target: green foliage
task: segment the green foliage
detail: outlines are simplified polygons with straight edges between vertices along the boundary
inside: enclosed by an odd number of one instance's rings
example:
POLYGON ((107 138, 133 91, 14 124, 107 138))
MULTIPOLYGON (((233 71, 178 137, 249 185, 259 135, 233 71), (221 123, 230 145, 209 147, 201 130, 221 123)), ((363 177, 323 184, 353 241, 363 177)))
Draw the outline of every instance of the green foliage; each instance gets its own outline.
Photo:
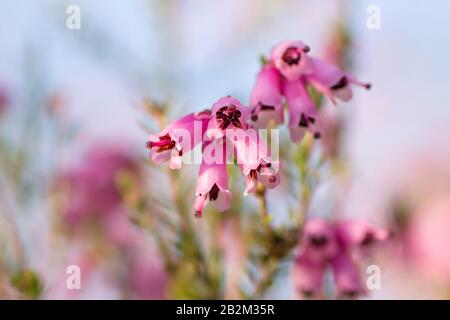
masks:
POLYGON ((43 285, 38 275, 33 271, 28 269, 24 269, 18 271, 10 277, 10 281, 11 285, 19 291, 25 298, 30 299, 35 299, 39 298, 39 297, 42 292, 43 285))

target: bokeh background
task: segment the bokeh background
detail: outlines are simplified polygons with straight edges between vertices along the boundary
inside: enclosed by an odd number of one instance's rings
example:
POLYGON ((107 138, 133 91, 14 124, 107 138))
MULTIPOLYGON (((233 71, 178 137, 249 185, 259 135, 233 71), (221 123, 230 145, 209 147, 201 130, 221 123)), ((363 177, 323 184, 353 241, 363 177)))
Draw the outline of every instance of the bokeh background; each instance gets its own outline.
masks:
MULTIPOLYGON (((149 132, 158 132, 158 121, 147 111, 161 105, 169 121, 185 113, 210 107, 219 97, 230 94, 247 103, 255 76, 260 67, 259 56, 266 55, 274 44, 286 39, 301 39, 312 48, 311 55, 325 57, 338 29, 344 26, 350 40, 347 67, 360 78, 373 84, 372 91, 356 90, 353 101, 333 107, 345 121, 346 128, 342 141, 342 161, 347 169, 344 178, 323 180, 310 198, 310 215, 328 216, 334 214, 335 201, 345 216, 363 218, 396 230, 397 236, 380 261, 383 278, 381 289, 371 292, 369 298, 448 298, 450 291, 450 262, 448 246, 450 223, 450 108, 448 103, 450 30, 448 1, 378 1, 240 0, 218 1, 196 0, 68 1, 62 0, 16 1, 2 0, 0 8, 0 298, 234 298, 255 297, 291 299, 295 296, 289 269, 293 259, 286 258, 270 285, 258 292, 242 265, 249 255, 242 247, 247 237, 221 218, 208 218, 208 228, 224 229, 219 250, 204 249, 215 239, 199 237, 195 242, 201 249, 192 251, 179 245, 191 240, 174 240, 180 233, 172 230, 161 237, 153 231, 161 216, 191 229, 184 236, 188 238, 194 233, 208 234, 205 220, 194 221, 192 217, 176 218, 171 207, 175 201, 178 209, 194 199, 187 186, 181 199, 169 198, 170 182, 180 177, 155 168, 146 159, 145 141, 149 132), (92 223, 70 215, 77 197, 100 204, 107 184, 114 178, 94 176, 100 171, 117 169, 128 171, 120 182, 120 208, 94 231, 86 231, 92 223), (66 267, 70 264, 81 265, 83 290, 66 290, 66 267), (68 30, 66 8, 73 3, 81 7, 81 30, 68 30), (164 259, 165 243, 177 243, 177 250, 188 253, 173 266, 164 259), (366 28, 369 5, 377 5, 381 10, 381 29, 366 28), (217 259, 210 261, 204 255, 219 255, 225 262, 223 269, 217 259), (189 255, 203 255, 199 261, 190 261, 189 255), (156 200, 168 197, 167 203, 157 205, 156 200)), ((275 226, 289 225, 288 216, 299 200, 288 183, 267 196, 267 204, 275 226)), ((236 206, 257 221, 257 199, 236 195, 236 206)), ((181 178, 187 185, 195 183, 195 168, 187 168, 181 178)), ((294 148, 291 143, 284 143, 282 149, 294 148)), ((105 195, 107 204, 118 201, 105 195)))

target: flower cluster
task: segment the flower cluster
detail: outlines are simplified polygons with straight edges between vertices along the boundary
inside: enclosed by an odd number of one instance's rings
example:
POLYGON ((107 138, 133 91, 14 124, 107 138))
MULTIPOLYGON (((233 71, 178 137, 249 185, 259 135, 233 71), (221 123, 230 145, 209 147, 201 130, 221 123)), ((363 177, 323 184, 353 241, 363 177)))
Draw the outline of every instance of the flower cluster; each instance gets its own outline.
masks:
POLYGON ((388 232, 384 229, 373 227, 363 221, 357 220, 349 220, 332 223, 319 219, 311 219, 305 224, 301 238, 300 252, 296 260, 293 273, 295 288, 298 293, 305 298, 323 298, 323 281, 326 268, 330 265, 333 272, 337 298, 355 298, 366 293, 365 286, 360 274, 360 265, 362 258, 369 256, 375 247, 383 243, 389 236, 388 232))
POLYGON ((321 127, 316 107, 308 91, 308 85, 312 86, 335 104, 337 99, 344 101, 350 100, 352 96, 351 84, 355 84, 369 89, 372 85, 358 81, 355 77, 332 64, 308 55, 310 48, 301 41, 284 41, 272 50, 268 63, 264 65, 257 77, 255 84, 251 93, 250 104, 251 113, 250 118, 252 125, 258 128, 266 127, 271 120, 278 124, 284 123, 283 96, 288 107, 289 119, 289 128, 292 140, 299 143, 308 129, 317 140, 321 137, 321 127))
POLYGON ((235 159, 245 177, 246 184, 245 193, 254 192, 259 181, 269 188, 273 188, 279 184, 280 180, 278 172, 278 162, 271 159, 267 145, 260 138, 257 131, 252 128, 247 124, 249 109, 241 104, 238 100, 229 95, 220 99, 208 110, 187 115, 171 123, 158 134, 150 134, 146 146, 150 151, 150 156, 155 163, 160 163, 170 160, 170 169, 181 169, 183 156, 201 143, 202 149, 202 160, 199 171, 194 208, 196 217, 201 217, 206 201, 213 202, 218 211, 224 211, 230 209, 231 195, 228 186, 228 179, 227 166, 231 157, 235 159))

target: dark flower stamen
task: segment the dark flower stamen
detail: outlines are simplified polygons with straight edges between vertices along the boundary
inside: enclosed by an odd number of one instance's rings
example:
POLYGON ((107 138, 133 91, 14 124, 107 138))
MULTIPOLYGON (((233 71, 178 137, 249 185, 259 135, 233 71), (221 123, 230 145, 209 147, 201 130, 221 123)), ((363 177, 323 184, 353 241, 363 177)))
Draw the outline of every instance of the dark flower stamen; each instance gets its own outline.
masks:
POLYGON ((339 81, 330 88, 332 90, 338 90, 344 88, 348 85, 348 81, 346 77, 347 76, 343 76, 339 81))
POLYGON ((306 288, 302 288, 304 289, 301 289, 301 295, 305 298, 309 298, 309 299, 314 297, 314 290, 306 288))
POLYGON ((326 236, 322 235, 312 235, 309 237, 309 241, 311 244, 312 245, 316 247, 321 247, 325 246, 328 242, 328 240, 326 236))
POLYGON ((364 237, 360 243, 361 246, 367 247, 371 245, 375 242, 375 237, 373 233, 369 232, 367 232, 364 237))
POLYGON ((154 148, 152 147, 157 147, 156 152, 158 153, 170 150, 174 148, 176 144, 176 142, 172 140, 172 139, 169 134, 166 134, 166 135, 159 137, 159 141, 155 142, 151 141, 147 141, 146 144, 146 148, 149 149, 154 148))
POLYGON ((299 62, 301 58, 301 55, 298 48, 294 47, 288 47, 290 48, 286 49, 282 57, 282 60, 287 64, 290 66, 293 65, 297 65, 299 62))
POLYGON ((214 184, 210 191, 209 190, 208 196, 210 201, 214 201, 217 200, 220 189, 219 188, 217 185, 218 184, 214 184))
POLYGON ((220 123, 219 128, 223 130, 224 130, 231 124, 240 129, 242 128, 242 125, 240 119, 239 119, 242 115, 241 111, 237 110, 237 108, 235 105, 231 104, 232 105, 225 106, 220 108, 216 113, 216 118, 219 123, 220 123))
POLYGON ((260 103, 260 110, 275 110, 275 107, 270 105, 267 105, 260 103))
POLYGON ((341 294, 342 297, 348 299, 354 299, 360 294, 359 291, 355 290, 353 290, 349 289, 349 290, 342 291, 341 294))
POLYGON ((302 112, 301 117, 301 118, 299 122, 299 126, 303 127, 307 127, 308 125, 308 121, 304 114, 302 112))

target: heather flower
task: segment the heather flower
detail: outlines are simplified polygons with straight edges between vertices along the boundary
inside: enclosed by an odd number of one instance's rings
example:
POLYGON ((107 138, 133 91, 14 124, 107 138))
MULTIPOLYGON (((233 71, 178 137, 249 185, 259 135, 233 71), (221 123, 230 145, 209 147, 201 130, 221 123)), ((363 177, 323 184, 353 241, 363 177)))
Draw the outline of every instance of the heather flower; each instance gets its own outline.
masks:
POLYGON ((365 294, 365 290, 362 278, 360 272, 360 267, 357 261, 344 249, 341 249, 338 253, 331 261, 332 271, 333 269, 334 280, 336 288, 336 296, 339 298, 348 298, 353 299, 365 294))
POLYGON ((308 86, 312 86, 336 104, 336 98, 347 102, 352 96, 351 84, 355 84, 370 89, 370 84, 361 82, 349 73, 343 71, 335 65, 309 56, 309 47, 301 41, 284 41, 272 50, 270 59, 257 76, 250 100, 251 114, 250 119, 253 126, 260 128, 272 121, 277 124, 283 123, 283 95, 287 105, 289 116, 289 127, 291 138, 294 142, 299 142, 309 130, 317 140, 322 137, 322 123, 315 105, 308 91, 308 86))
POLYGON ((133 176, 137 182, 140 174, 140 168, 138 159, 116 145, 105 144, 97 146, 88 151, 85 157, 78 165, 71 168, 68 172, 64 174, 60 180, 63 186, 67 187, 69 197, 65 215, 66 222, 71 226, 75 226, 87 220, 94 218, 101 218, 121 210, 122 200, 122 196, 118 184, 118 179, 121 174, 127 174, 133 176))
POLYGON ((303 255, 298 257, 295 263, 292 276, 293 276, 294 284, 296 292, 300 293, 302 297, 320 299, 323 295, 323 281, 325 265, 322 261, 315 261, 311 259, 308 255, 303 255))
POLYGON ((231 194, 228 188, 228 177, 226 155, 226 143, 220 139, 213 142, 206 142, 204 148, 212 147, 215 150, 222 150, 222 156, 219 157, 217 161, 209 161, 203 157, 203 161, 200 167, 198 177, 196 191, 196 197, 194 206, 195 208, 195 217, 200 218, 202 214, 205 203, 207 200, 214 203, 215 207, 219 212, 228 210, 230 208, 231 198, 231 194))
POLYGON ((337 244, 334 227, 325 220, 319 219, 311 219, 305 225, 302 235, 302 239, 303 253, 308 256, 308 259, 317 262, 323 262, 335 256, 339 249, 337 244))
POLYGON ((312 73, 305 75, 306 81, 312 85, 323 94, 327 97, 336 105, 335 97, 343 101, 349 101, 352 97, 352 91, 350 86, 352 84, 361 86, 367 89, 371 89, 371 84, 359 81, 352 75, 343 71, 335 65, 322 60, 312 58, 312 73))
POLYGON ((276 125, 280 124, 284 122, 284 115, 282 102, 281 81, 281 75, 275 67, 271 65, 266 65, 260 72, 257 77, 255 84, 251 93, 250 101, 251 117, 250 115, 251 124, 256 128, 267 128, 271 120, 273 119, 276 125))
POLYGON ((284 82, 284 92, 289 112, 289 128, 292 141, 297 142, 301 141, 307 130, 311 131, 316 139, 320 139, 321 135, 318 123, 318 115, 317 110, 313 102, 306 89, 306 85, 303 80, 296 80, 298 81, 284 82))
POLYGON ((311 72, 311 66, 310 59, 307 54, 311 50, 308 46, 301 41, 284 41, 278 45, 272 50, 271 55, 271 61, 273 61, 274 65, 287 80, 292 81, 298 80, 302 74, 306 74, 311 72))
POLYGON ((321 219, 312 219, 307 221, 303 229, 299 255, 295 262, 293 278, 296 291, 306 298, 317 298, 322 295, 321 286, 325 268, 330 264, 334 277, 336 296, 340 298, 355 298, 366 293, 360 273, 360 260, 363 252, 367 257, 372 252, 367 249, 387 239, 388 233, 383 229, 373 227, 363 221, 356 220, 342 221, 331 223, 321 219))
POLYGON ((85 157, 76 165, 72 167, 58 179, 58 186, 63 190, 61 199, 63 220, 72 236, 81 236, 96 239, 106 239, 109 244, 119 247, 133 245, 138 237, 136 229, 129 219, 129 213, 126 206, 121 184, 124 180, 131 181, 136 184, 136 191, 142 183, 140 178, 142 173, 139 158, 132 155, 125 149, 114 144, 96 145, 86 153, 85 157))
POLYGON ((213 104, 212 109, 211 119, 208 123, 206 134, 210 139, 217 139, 222 138, 225 134, 225 130, 242 129, 247 129, 248 112, 248 108, 243 106, 238 100, 230 96, 226 96, 218 100, 217 102, 213 104))
POLYGON ((189 114, 171 123, 159 134, 152 134, 150 135, 146 144, 146 148, 150 150, 150 156, 155 163, 160 164, 166 161, 170 160, 170 169, 177 169, 181 168, 183 155, 190 151, 203 140, 203 136, 207 126, 211 114, 209 110, 206 110, 202 112, 189 114))
POLYGON ((234 136, 230 137, 234 146, 234 149, 237 161, 245 178, 246 186, 244 194, 253 193, 256 189, 258 181, 259 182, 269 189, 275 188, 280 182, 280 177, 278 172, 279 168, 279 162, 272 160, 266 144, 260 138, 256 130, 250 130, 246 131, 236 131, 234 136))
POLYGON ((211 109, 198 114, 191 114, 176 121, 170 125, 158 135, 151 135, 147 146, 151 151, 151 155, 155 162, 160 163, 165 160, 171 159, 171 168, 179 168, 181 164, 181 158, 184 152, 191 150, 198 143, 202 142, 202 162, 199 170, 194 207, 195 211, 194 216, 198 218, 202 216, 204 207, 207 201, 212 202, 218 211, 225 211, 229 209, 231 200, 231 195, 228 188, 228 180, 227 167, 229 152, 228 146, 232 145, 235 157, 245 177, 246 184, 245 193, 254 192, 259 181, 268 188, 275 188, 280 182, 278 161, 272 160, 265 144, 259 139, 258 132, 247 125, 249 114, 249 108, 245 107, 236 99, 230 96, 226 96, 214 103, 211 109), (195 120, 201 120, 201 134, 197 134, 198 127, 193 124, 195 120), (182 135, 176 135, 179 130, 192 138, 177 139, 182 135), (191 143, 185 147, 186 140, 191 143))
POLYGON ((365 221, 361 220, 348 220, 337 223, 335 228, 339 239, 344 247, 352 249, 362 253, 366 253, 372 248, 385 242, 389 238, 389 233, 385 229, 374 227, 369 224, 365 221))

